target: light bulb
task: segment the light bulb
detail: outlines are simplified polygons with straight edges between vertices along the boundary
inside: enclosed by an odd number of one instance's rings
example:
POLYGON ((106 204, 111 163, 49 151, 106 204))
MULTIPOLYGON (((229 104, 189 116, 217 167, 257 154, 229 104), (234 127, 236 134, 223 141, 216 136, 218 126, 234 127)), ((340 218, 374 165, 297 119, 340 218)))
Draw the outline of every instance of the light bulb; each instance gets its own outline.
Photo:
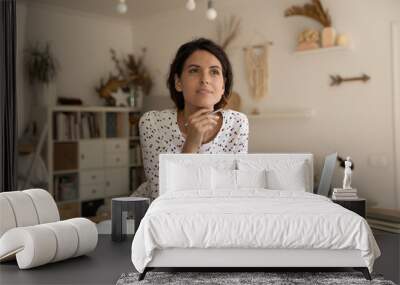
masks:
POLYGON ((190 11, 191 11, 195 10, 196 6, 195 0, 188 0, 186 4, 186 9, 190 11))
POLYGON ((217 16, 217 11, 213 8, 213 4, 212 0, 208 0, 208 8, 206 14, 207 19, 211 20, 215 20, 217 16))
POLYGON ((206 14, 207 18, 207 19, 211 20, 215 20, 217 16, 217 11, 213 8, 209 8, 211 9, 208 9, 206 14))
POLYGON ((116 7, 117 12, 121 14, 125 14, 127 12, 128 8, 126 2, 125 4, 125 0, 119 0, 119 2, 116 7))

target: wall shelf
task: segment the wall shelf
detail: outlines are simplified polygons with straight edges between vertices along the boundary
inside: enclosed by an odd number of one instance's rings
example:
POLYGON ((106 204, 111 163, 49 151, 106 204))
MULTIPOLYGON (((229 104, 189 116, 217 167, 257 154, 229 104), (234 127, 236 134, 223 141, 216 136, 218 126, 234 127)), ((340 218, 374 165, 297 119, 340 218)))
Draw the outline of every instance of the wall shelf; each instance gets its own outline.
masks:
POLYGON ((322 53, 335 52, 345 51, 346 52, 351 51, 353 48, 350 46, 333 46, 335 47, 321 48, 308 50, 300 51, 295 51, 294 54, 299 55, 305 55, 322 53))
POLYGON ((261 119, 298 119, 311 118, 315 116, 315 110, 313 109, 283 109, 281 110, 266 110, 261 113, 257 115, 249 114, 247 116, 250 120, 261 119))

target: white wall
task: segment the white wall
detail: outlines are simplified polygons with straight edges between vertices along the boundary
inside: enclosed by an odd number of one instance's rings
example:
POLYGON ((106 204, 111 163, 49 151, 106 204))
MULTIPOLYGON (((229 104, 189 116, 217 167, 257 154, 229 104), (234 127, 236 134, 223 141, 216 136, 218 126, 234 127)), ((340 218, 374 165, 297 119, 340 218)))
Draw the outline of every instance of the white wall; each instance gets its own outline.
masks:
POLYGON ((110 48, 114 48, 118 54, 132 52, 133 38, 132 28, 130 22, 67 9, 35 4, 28 4, 26 24, 27 44, 37 42, 41 43, 50 42, 52 50, 60 65, 61 69, 56 81, 58 96, 80 97, 86 105, 104 105, 104 101, 97 95, 94 88, 98 85, 101 77, 107 79, 110 71, 115 71, 109 52, 110 48))
MULTIPOLYGON (((305 2, 296 0, 254 0, 250 1, 230 0, 215 1, 219 14, 219 19, 231 15, 241 16, 242 24, 240 36, 228 51, 234 68, 235 82, 234 88, 242 97, 244 111, 250 111, 254 104, 249 97, 244 71, 242 46, 270 40, 274 42, 269 58, 270 82, 269 96, 261 104, 261 109, 274 108, 312 108, 317 112, 313 119, 292 120, 288 119, 251 121, 250 152, 313 152, 316 157, 316 172, 320 169, 323 156, 332 151, 338 151, 341 156, 350 155, 355 162, 354 182, 353 186, 358 188, 360 196, 368 198, 369 206, 397 207, 394 182, 393 124, 390 25, 392 20, 400 20, 400 0, 326 0, 322 2, 329 8, 337 32, 349 34, 354 45, 354 50, 349 52, 336 52, 307 55, 297 55, 293 53, 298 33, 306 27, 319 27, 316 23, 302 17, 283 18, 284 9, 292 5, 305 2), (363 73, 370 75, 372 80, 365 84, 359 82, 344 84, 338 87, 330 87, 329 75, 357 76, 363 73)), ((195 37, 216 37, 216 24, 205 20, 205 4, 198 1, 198 8, 192 13, 183 8, 134 22, 135 42, 140 43, 134 47, 146 46, 148 50, 147 62, 155 79, 154 95, 167 95, 165 80, 169 65, 179 45, 195 37)), ((342 177, 342 169, 338 169, 335 178, 334 186, 340 186, 342 177)))

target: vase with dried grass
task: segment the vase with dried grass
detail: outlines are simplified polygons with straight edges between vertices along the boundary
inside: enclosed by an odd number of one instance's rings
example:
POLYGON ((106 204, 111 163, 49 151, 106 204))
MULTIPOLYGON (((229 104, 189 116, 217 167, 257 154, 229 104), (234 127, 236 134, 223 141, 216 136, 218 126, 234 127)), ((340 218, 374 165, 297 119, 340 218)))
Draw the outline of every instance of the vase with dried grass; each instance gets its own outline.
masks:
POLYGON ((331 18, 327 9, 325 11, 324 9, 320 1, 321 0, 311 0, 311 3, 308 3, 302 6, 293 6, 285 10, 285 17, 294 16, 302 16, 307 17, 316 21, 322 25, 323 29, 321 33, 321 43, 322 47, 331 47, 335 45, 336 35, 336 30, 332 27, 332 23, 331 18))

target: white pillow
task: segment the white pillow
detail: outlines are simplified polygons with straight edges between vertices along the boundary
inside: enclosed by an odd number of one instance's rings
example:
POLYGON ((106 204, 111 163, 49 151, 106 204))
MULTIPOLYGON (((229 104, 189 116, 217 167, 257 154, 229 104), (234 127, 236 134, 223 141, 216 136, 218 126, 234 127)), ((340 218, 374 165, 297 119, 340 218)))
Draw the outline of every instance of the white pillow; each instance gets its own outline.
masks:
POLYGON ((266 170, 264 169, 262 170, 236 170, 237 182, 237 186, 239 189, 242 188, 267 188, 267 181, 266 170))
POLYGON ((169 163, 168 168, 167 187, 168 191, 181 191, 197 189, 212 189, 212 182, 211 167, 201 166, 187 166, 173 163, 169 163))
POLYGON ((306 191, 308 177, 307 174, 306 163, 300 163, 302 164, 297 164, 290 168, 284 168, 280 169, 276 168, 267 170, 267 188, 274 190, 283 190, 302 191, 306 191))
POLYGON ((224 189, 227 190, 236 190, 237 188, 236 170, 224 169, 218 169, 213 167, 212 169, 213 189, 216 190, 224 189))

